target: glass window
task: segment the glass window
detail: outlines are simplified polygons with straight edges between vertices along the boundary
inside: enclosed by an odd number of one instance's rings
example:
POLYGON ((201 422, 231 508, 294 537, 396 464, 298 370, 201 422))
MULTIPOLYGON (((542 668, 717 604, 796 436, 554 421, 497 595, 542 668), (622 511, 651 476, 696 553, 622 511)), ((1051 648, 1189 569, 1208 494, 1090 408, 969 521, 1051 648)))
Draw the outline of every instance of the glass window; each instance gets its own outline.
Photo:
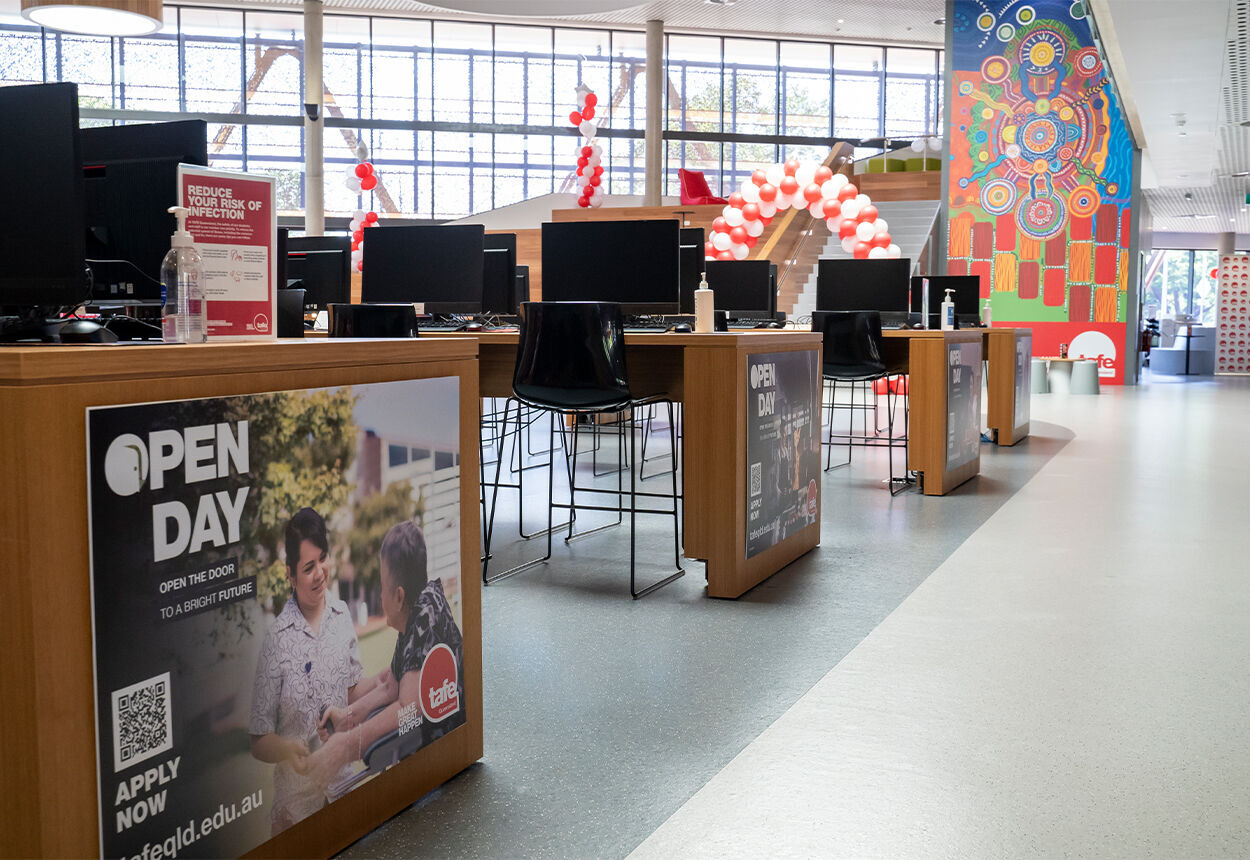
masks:
MULTIPOLYGON (((117 108, 113 84, 113 40, 108 37, 98 37, 48 31, 48 39, 55 43, 59 68, 57 80, 72 81, 78 83, 79 105, 85 108, 117 108)), ((52 54, 52 44, 48 51, 52 54)))
POLYGON ((303 209, 303 182, 304 164, 302 144, 303 130, 301 126, 279 126, 252 124, 247 127, 247 170, 254 173, 268 174, 275 178, 275 196, 280 214, 296 214, 303 209))
POLYGON ((0 81, 7 85, 30 83, 40 83, 44 81, 43 62, 43 38, 39 27, 33 26, 19 14, 0 14, 0 81))
POLYGON ((190 112, 211 112, 222 113, 239 112, 241 108, 244 65, 242 43, 243 15, 237 11, 182 8, 180 12, 180 26, 184 49, 185 109, 190 112))
POLYGON ((495 122, 512 124, 547 123, 552 122, 551 72, 552 32, 549 28, 497 26, 495 30, 493 85, 495 122))
POLYGON ((430 450, 428 449, 415 447, 411 449, 411 458, 413 462, 430 458, 430 450))
MULTIPOLYGON (((555 125, 570 128, 568 115, 578 107, 576 90, 580 83, 588 87, 598 96, 593 122, 601 128, 616 118, 612 116, 612 94, 609 70, 609 56, 612 34, 602 30, 573 30, 558 28, 554 30, 553 93, 555 125)), ((624 128, 620 121, 610 123, 624 128)))
MULTIPOLYGON (((477 81, 480 65, 473 60, 474 51, 486 50, 489 61, 490 42, 490 25, 437 22, 433 24, 434 46, 433 81, 434 101, 433 120, 443 122, 469 122, 480 109, 478 102, 481 93, 490 93, 489 64, 486 68, 486 81, 477 81)), ((480 121, 489 121, 489 112, 480 121)))
POLYGON ((782 133, 788 135, 831 136, 830 107, 832 58, 830 45, 782 42, 780 48, 780 63, 782 75, 782 133))
MULTIPOLYGON (((611 59, 610 80, 613 84, 610 114, 611 123, 614 128, 646 129, 645 33, 615 32, 611 34, 611 59)), ((602 91, 609 92, 607 81, 602 91)))
POLYGON ((409 461, 408 457, 409 451, 407 447, 402 445, 390 444, 388 447, 388 463, 390 468, 398 467, 407 464, 409 461))
POLYGON ((886 52, 885 135, 912 138, 932 134, 937 125, 935 120, 937 80, 934 51, 896 48, 888 48, 886 52))
POLYGON ((246 41, 244 52, 246 59, 246 112, 256 114, 299 114, 302 102, 303 70, 302 63, 303 41, 303 17, 297 14, 264 13, 248 12, 245 17, 246 41))
POLYGON ((455 463, 455 457, 451 452, 439 451, 434 452, 435 469, 440 470, 452 467, 455 463))
POLYGON ((707 132, 716 132, 722 129, 722 109, 723 105, 721 39, 713 37, 673 36, 668 37, 667 51, 669 96, 666 125, 667 129, 707 132))
POLYGON ((724 43, 725 69, 725 127, 728 132, 747 134, 776 134, 778 130, 777 101, 778 70, 777 42, 760 40, 726 39, 724 43))
POLYGON ((1154 250, 1149 256, 1145 270, 1144 309, 1146 318, 1171 318, 1179 314, 1193 315, 1202 326, 1216 325, 1216 280, 1210 275, 1218 264, 1218 256, 1215 251, 1171 250, 1154 250))
POLYGON ((730 189, 723 186, 722 173, 722 143, 708 141, 668 141, 666 145, 668 161, 665 194, 676 196, 680 194, 678 169, 683 168, 702 172, 713 195, 725 197, 730 189))
POLYGON ((378 51, 375 55, 370 46, 370 19, 333 15, 326 15, 323 26, 323 96, 327 116, 364 117, 382 117, 398 119, 411 119, 414 99, 411 52, 378 51))
POLYGON ((119 82, 118 106, 123 109, 164 111, 175 112, 180 110, 177 9, 165 8, 164 25, 157 33, 142 37, 118 39, 116 78, 119 82))
POLYGON ((835 78, 834 95, 834 135, 839 137, 862 138, 876 137, 883 134, 881 119, 881 92, 882 48, 839 44, 834 47, 835 78))

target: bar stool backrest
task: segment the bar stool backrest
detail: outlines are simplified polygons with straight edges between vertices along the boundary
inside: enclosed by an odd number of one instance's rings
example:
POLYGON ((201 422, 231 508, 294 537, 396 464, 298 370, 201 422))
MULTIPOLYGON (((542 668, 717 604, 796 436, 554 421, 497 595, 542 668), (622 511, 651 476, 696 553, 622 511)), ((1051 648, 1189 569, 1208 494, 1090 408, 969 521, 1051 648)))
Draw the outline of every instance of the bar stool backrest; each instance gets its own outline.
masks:
POLYGON ((518 399, 535 406, 560 410, 608 411, 627 407, 631 401, 625 358, 623 320, 619 304, 599 302, 522 302, 521 306, 520 339, 512 389, 518 399))
POLYGON ((886 375, 886 367, 881 355, 882 338, 880 313, 876 311, 815 311, 812 315, 812 330, 823 333, 823 376, 845 380, 874 379, 886 375))

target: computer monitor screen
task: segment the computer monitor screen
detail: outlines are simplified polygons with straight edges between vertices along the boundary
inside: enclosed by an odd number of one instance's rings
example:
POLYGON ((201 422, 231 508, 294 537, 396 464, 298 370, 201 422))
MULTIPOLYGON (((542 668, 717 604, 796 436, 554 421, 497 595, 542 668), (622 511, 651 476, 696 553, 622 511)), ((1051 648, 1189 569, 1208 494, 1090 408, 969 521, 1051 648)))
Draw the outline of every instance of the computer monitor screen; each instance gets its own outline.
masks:
POLYGON ((207 123, 201 119, 184 121, 82 129, 82 160, 86 199, 86 254, 94 276, 94 295, 97 299, 160 300, 160 267, 177 224, 167 208, 177 204, 177 164, 182 163, 207 166, 207 123))
POLYGON ((426 313, 481 313, 482 307, 484 258, 484 228, 480 225, 444 225, 440 226, 384 226, 368 230, 363 246, 362 301, 372 303, 422 303, 426 313))
POLYGON ((519 309, 520 302, 530 301, 530 290, 529 269, 529 265, 518 264, 516 268, 515 291, 513 295, 513 303, 519 309))
POLYGON ((763 260, 724 261, 705 261, 708 284, 714 293, 716 308, 726 310, 728 319, 745 318, 763 318, 775 316, 776 298, 770 274, 771 261, 763 260))
POLYGON ((323 236, 319 237, 292 237, 287 240, 287 285, 304 288, 304 305, 307 310, 326 310, 330 303, 350 303, 350 237, 323 236))
POLYGON ((484 235, 484 258, 482 308, 484 312, 515 315, 519 310, 515 301, 516 283, 516 233, 495 233, 484 235))
POLYGON ((816 309, 844 311, 853 310, 872 310, 905 315, 909 309, 909 294, 911 261, 905 258, 868 260, 822 259, 818 261, 816 309))
POLYGON ((599 301, 620 303, 625 314, 675 314, 679 307, 679 222, 675 220, 624 220, 620 221, 579 221, 544 223, 542 227, 542 296, 545 301, 599 301))
POLYGON ((35 307, 52 308, 74 304, 87 298, 87 280, 84 263, 83 180, 81 165, 77 86, 68 83, 0 87, 0 183, 5 200, 0 209, 0 307, 17 308, 35 307))
POLYGON ((975 275, 952 276, 924 275, 911 278, 911 313, 921 313, 923 305, 923 283, 927 278, 929 285, 929 328, 936 328, 941 304, 945 299, 945 289, 954 290, 952 297, 957 317, 979 317, 980 291, 980 277, 975 275))
POLYGON ((705 233, 703 228, 691 228, 681 227, 679 231, 679 254, 680 312, 686 314, 694 314, 694 291, 698 288, 704 268, 705 256, 705 233))

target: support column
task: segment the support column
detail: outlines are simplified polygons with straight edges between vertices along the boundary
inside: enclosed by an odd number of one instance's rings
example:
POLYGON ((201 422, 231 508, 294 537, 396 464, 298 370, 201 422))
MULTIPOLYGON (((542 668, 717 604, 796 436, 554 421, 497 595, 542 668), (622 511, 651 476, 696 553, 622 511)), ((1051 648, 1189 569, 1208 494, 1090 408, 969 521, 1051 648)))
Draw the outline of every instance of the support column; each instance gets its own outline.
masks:
POLYGON ((304 72, 305 190, 305 233, 310 236, 320 236, 324 234, 325 219, 324 212, 324 93, 322 72, 323 52, 323 0, 304 0, 304 72))
POLYGON ((663 126, 664 77, 663 20, 648 20, 646 24, 646 61, 645 69, 646 93, 645 164, 644 206, 658 206, 662 204, 664 159, 662 134, 663 126))
POLYGON ((1236 236, 1235 232, 1225 232, 1218 235, 1217 240, 1217 256, 1221 257, 1231 255, 1235 252, 1236 236))

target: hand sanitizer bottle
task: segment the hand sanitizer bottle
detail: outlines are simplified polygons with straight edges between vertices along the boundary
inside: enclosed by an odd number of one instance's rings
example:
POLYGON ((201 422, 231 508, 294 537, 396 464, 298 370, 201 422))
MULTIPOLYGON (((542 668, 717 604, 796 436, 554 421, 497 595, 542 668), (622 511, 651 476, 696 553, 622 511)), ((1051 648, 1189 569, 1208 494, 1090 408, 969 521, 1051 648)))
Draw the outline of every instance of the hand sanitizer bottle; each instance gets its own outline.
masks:
POLYGON ((986 327, 991 327, 991 300, 986 297, 981 314, 981 324, 986 327))
POLYGON ((714 292, 709 288, 706 278, 706 273, 702 273, 699 288, 694 292, 695 304, 695 331, 701 333, 709 333, 714 331, 714 292))
POLYGON ((186 207, 174 206, 167 210, 177 218, 177 228, 171 239, 171 248, 164 258, 161 267, 163 340, 167 343, 203 343, 206 339, 206 309, 202 291, 203 271, 202 261, 186 228, 185 220, 190 211, 186 207))
POLYGON ((954 291, 953 289, 945 289, 945 299, 941 304, 941 326, 942 330, 955 330, 955 317, 954 304, 952 295, 954 291))

